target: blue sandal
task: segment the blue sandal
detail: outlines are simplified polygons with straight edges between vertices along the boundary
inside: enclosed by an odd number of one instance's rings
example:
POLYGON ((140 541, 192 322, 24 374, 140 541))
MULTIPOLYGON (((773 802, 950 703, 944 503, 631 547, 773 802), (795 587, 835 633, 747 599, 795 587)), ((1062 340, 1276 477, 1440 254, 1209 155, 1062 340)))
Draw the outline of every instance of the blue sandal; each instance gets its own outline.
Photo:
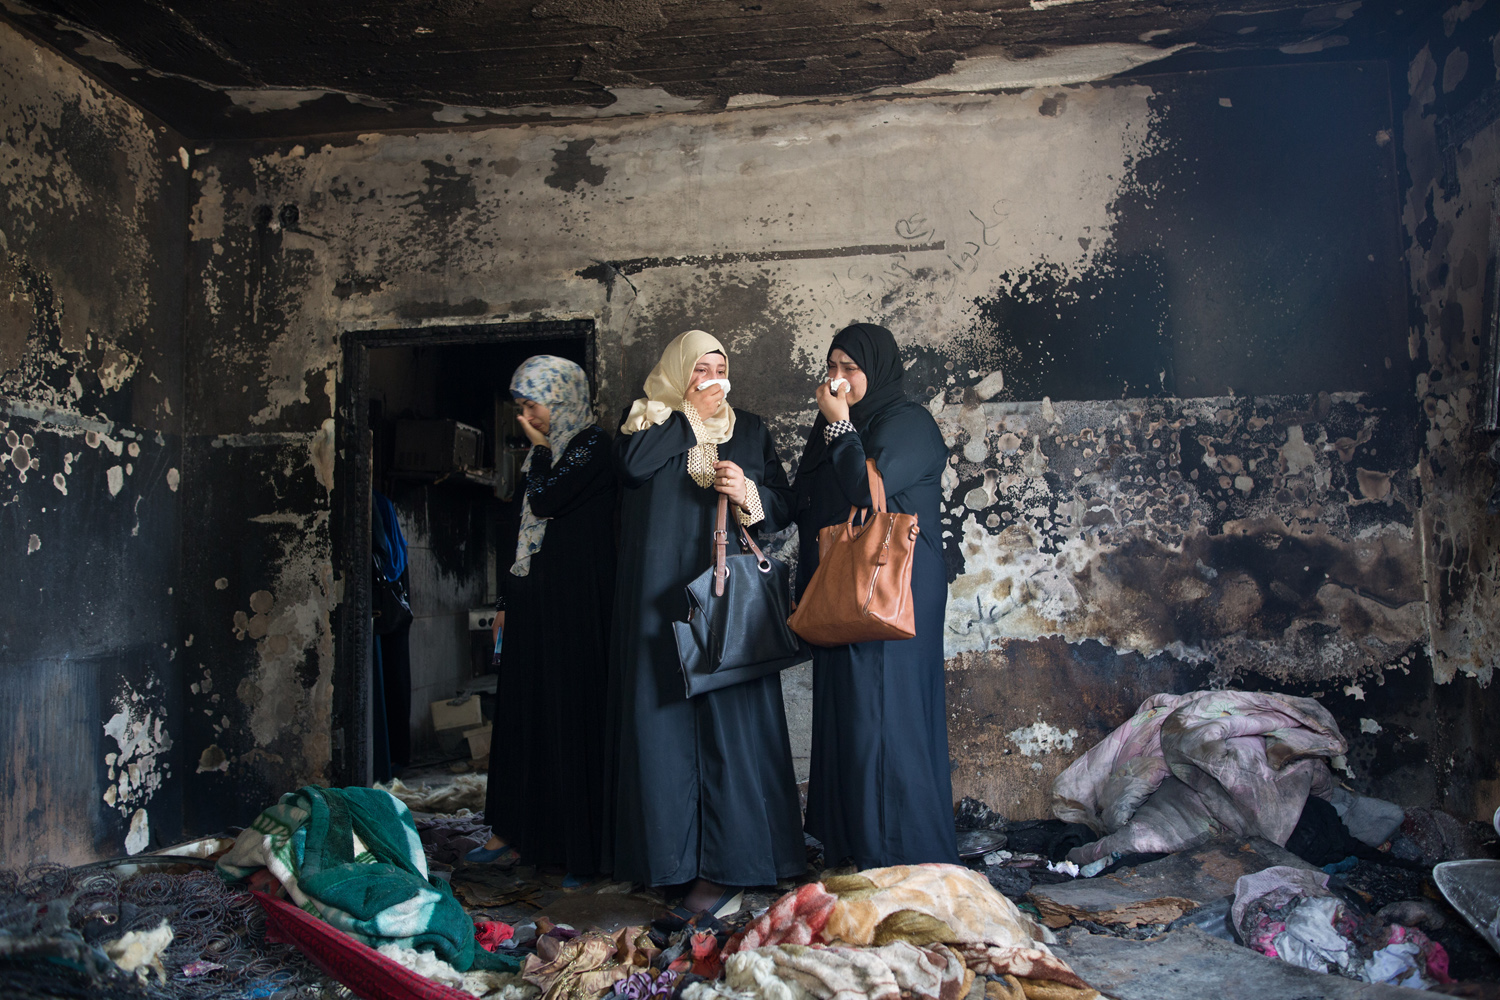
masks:
POLYGON ((470 851, 464 856, 464 860, 469 863, 480 864, 497 864, 501 867, 514 867, 519 860, 519 853, 509 845, 503 845, 499 848, 493 849, 487 849, 481 846, 470 851))

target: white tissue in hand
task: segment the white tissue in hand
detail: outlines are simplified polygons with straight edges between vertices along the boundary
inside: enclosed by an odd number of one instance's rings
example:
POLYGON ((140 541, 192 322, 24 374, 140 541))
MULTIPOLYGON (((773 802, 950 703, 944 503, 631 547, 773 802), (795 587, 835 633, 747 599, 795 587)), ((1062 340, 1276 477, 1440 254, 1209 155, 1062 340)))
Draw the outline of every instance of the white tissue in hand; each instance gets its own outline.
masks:
POLYGON ((841 377, 831 380, 829 383, 830 392, 837 394, 841 386, 846 390, 850 388, 850 382, 846 379, 841 377))
POLYGON ((703 391, 708 387, 714 385, 718 385, 722 387, 722 391, 727 395, 732 385, 728 379, 711 379, 700 383, 696 387, 697 391, 703 391))

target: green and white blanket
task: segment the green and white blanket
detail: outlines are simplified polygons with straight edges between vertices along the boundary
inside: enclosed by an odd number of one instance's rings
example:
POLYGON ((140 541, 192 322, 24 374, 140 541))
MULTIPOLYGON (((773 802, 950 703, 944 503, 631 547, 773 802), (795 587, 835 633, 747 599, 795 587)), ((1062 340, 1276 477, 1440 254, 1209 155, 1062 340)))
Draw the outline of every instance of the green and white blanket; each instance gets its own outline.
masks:
POLYGON ((309 785, 282 797, 278 803, 264 810, 218 863, 218 872, 227 882, 241 881, 264 866, 281 882, 296 905, 372 947, 388 944, 431 951, 458 970, 513 968, 515 963, 476 946, 473 923, 444 882, 429 878, 426 858, 408 807, 385 790, 357 787, 333 789, 309 785))

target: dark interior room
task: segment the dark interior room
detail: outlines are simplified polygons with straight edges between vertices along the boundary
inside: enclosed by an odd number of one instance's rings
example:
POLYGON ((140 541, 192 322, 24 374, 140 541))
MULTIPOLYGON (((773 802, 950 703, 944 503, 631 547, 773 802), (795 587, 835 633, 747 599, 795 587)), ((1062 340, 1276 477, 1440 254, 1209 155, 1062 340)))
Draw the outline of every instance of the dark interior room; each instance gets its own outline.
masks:
MULTIPOLYGON (((5 0, 0 9, 0 506, 0 956, 0 994, 21 997, 488 997, 516 1000, 1081 1000, 1388 998, 1407 988, 1500 999, 1500 90, 1500 1, 890 0, 411 0, 190 4, 169 0, 5 0), (799 627, 851 508, 905 518, 909 481, 926 490, 903 595, 916 610, 915 637, 826 641, 799 627), (743 555, 739 524, 793 605, 771 617, 799 651, 741 686, 694 693, 689 580, 716 565, 712 538, 743 555), (718 826, 777 859, 741 878, 713 845, 718 826), (592 463, 602 470, 587 514, 556 500, 592 463), (860 779, 879 789, 879 810, 829 821, 860 779), (919 706, 897 678, 920 647, 932 682, 919 706), (746 739, 753 684, 775 753, 746 739), (940 849, 908 832, 934 794, 940 849), (907 482, 895 456, 922 446, 933 461, 907 482), (667 464, 639 465, 669 433, 683 436, 667 464), (845 477, 821 521, 817 477, 845 477), (921 790, 899 784, 932 747, 921 790), (629 645, 660 626, 656 660, 629 645)), ((737 641, 705 610, 712 642, 737 641)))

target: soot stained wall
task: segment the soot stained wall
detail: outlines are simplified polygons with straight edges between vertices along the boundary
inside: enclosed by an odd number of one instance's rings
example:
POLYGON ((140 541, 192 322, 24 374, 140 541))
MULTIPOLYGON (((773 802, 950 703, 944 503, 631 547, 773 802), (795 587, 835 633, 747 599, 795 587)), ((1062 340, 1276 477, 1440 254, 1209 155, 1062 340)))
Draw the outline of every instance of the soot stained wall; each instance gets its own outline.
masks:
POLYGON ((0 866, 46 859, 75 864, 170 842, 181 830, 184 725, 181 675, 192 652, 176 627, 180 571, 183 272, 187 153, 171 131, 94 83, 58 57, 0 23, 0 439, 0 566, 0 795, 0 866))
MULTIPOLYGON (((1456 805, 1476 818, 1500 805, 1500 767, 1490 747, 1500 719, 1500 701, 1492 685, 1500 638, 1500 519, 1485 509, 1497 475, 1496 435, 1481 430, 1482 362, 1487 343, 1493 349, 1491 297, 1495 293, 1496 183, 1500 176, 1500 80, 1500 6, 1465 2, 1434 11, 1412 46, 1409 60, 1394 89, 1401 102, 1402 220, 1409 270, 1409 356, 1415 365, 1414 394, 1420 408, 1421 459, 1415 467, 1423 496, 1416 527, 1421 543, 1432 676, 1445 690, 1433 692, 1434 715, 1461 732, 1475 731, 1477 747, 1465 747, 1451 733, 1404 747, 1406 754, 1425 753, 1466 792, 1456 805)), ((1404 742, 1401 728, 1383 738, 1404 742)))
MULTIPOLYGON (((930 402, 952 449, 943 532, 952 580, 947 642, 956 792, 978 794, 1015 815, 1044 815, 1052 776, 1153 692, 1238 682, 1310 689, 1355 701, 1389 674, 1428 680, 1416 425, 1404 303, 1395 133, 1384 66, 1344 64, 1197 74, 999 95, 869 100, 624 122, 341 139, 272 147, 218 147, 194 167, 189 441, 244 441, 264 455, 250 501, 203 511, 214 533, 235 532, 263 561, 226 568, 224 607, 205 610, 213 679, 235 745, 199 790, 223 817, 241 775, 272 785, 336 773, 322 700, 332 673, 329 625, 342 583, 326 518, 340 333, 354 329, 589 316, 599 324, 600 415, 612 422, 672 334, 701 326, 728 344, 736 404, 767 416, 790 465, 812 415, 810 396, 832 331, 853 320, 885 321, 905 346, 911 391, 930 402), (271 590, 298 608, 278 620, 283 650, 225 639, 230 609, 271 590), (255 691, 282 690, 288 731, 253 727, 255 691)), ((1407 771, 1353 772, 1355 784, 1409 801, 1452 801, 1466 779, 1414 762, 1407 771)), ((1357 717, 1345 729, 1364 754, 1357 717)), ((221 575, 203 565, 191 587, 221 575)))

